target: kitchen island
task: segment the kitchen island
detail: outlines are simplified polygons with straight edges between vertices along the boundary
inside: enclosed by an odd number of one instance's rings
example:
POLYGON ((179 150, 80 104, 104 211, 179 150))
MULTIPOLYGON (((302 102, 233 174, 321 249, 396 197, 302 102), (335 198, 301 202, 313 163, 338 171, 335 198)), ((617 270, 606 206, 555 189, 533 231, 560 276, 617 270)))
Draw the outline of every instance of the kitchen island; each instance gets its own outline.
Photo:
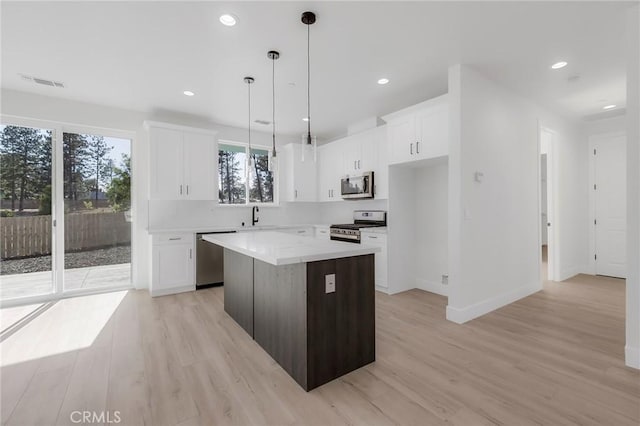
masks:
POLYGON ((224 247, 224 307, 226 312, 301 386, 308 391, 374 361, 375 357, 375 342, 374 253, 380 250, 376 247, 342 242, 322 240, 272 231, 258 231, 233 234, 216 234, 203 236, 206 241, 224 247))

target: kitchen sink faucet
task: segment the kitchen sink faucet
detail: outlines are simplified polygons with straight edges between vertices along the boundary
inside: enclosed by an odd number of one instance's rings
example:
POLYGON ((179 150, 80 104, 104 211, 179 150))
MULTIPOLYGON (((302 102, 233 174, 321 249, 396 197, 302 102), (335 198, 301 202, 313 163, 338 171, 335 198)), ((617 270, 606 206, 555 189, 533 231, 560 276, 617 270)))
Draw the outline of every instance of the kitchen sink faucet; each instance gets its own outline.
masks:
POLYGON ((254 225, 259 222, 258 211, 259 213, 259 207, 257 206, 253 206, 252 209, 252 226, 256 226, 254 225))

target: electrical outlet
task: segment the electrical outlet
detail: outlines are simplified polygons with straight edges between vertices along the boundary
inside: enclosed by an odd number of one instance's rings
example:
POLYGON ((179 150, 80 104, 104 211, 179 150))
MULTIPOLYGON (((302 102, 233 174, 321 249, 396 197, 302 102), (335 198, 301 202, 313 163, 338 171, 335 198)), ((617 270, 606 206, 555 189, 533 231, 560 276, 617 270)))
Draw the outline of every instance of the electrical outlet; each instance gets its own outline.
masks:
POLYGON ((329 274, 325 276, 325 291, 327 294, 329 293, 333 293, 336 291, 335 284, 336 286, 335 274, 329 274))
POLYGON ((442 285, 448 285, 448 274, 444 274, 442 275, 442 279, 441 281, 442 285))

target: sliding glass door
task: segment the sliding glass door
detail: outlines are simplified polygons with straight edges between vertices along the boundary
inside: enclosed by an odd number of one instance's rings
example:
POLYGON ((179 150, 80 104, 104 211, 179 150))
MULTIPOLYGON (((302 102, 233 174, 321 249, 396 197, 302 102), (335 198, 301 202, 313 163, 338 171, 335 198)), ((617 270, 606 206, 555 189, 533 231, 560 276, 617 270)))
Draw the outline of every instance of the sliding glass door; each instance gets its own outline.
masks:
POLYGON ((54 221, 52 195, 53 182, 52 139, 53 130, 9 125, 0 125, 0 292, 0 301, 52 294, 55 290, 54 284, 53 261, 55 250, 53 227, 54 221))
POLYGON ((131 284, 131 145, 130 140, 91 134, 64 132, 63 137, 63 180, 64 214, 64 291, 75 291, 89 289, 123 287, 131 284))
POLYGON ((0 124, 0 300, 3 304, 54 297, 68 294, 131 287, 131 139, 81 132, 65 132, 63 126, 55 126, 51 129, 32 127, 20 122, 0 124))

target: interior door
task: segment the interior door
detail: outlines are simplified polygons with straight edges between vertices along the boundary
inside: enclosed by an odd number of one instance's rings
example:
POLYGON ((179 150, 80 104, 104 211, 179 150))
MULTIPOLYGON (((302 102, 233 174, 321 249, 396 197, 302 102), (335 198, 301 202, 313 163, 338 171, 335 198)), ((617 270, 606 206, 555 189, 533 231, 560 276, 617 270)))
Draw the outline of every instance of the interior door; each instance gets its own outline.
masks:
POLYGON ((595 226, 596 274, 624 278, 626 277, 626 139, 624 135, 596 140, 592 146, 595 150, 594 161, 595 226))

